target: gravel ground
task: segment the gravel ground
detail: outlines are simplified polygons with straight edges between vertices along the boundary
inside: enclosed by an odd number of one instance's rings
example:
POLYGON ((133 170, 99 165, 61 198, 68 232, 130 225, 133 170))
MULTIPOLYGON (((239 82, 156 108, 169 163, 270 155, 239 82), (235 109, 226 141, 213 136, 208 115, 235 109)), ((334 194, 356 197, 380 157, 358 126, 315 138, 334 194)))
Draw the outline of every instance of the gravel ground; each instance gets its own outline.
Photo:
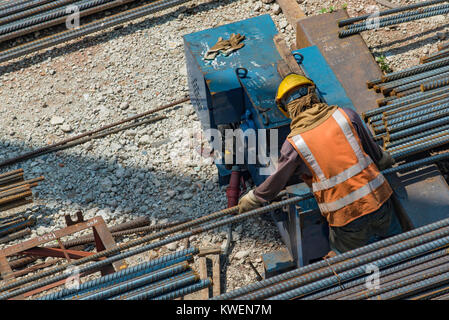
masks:
MULTIPOLYGON (((153 16, 137 20, 124 26, 92 35, 46 51, 0 65, 0 159, 7 158, 145 111, 185 96, 188 92, 182 35, 256 16, 269 13, 290 44, 294 43, 294 32, 275 3, 266 4, 258 0, 224 0, 211 2, 193 1, 184 6, 165 10, 153 16)), ((207 162, 184 161, 185 154, 173 153, 174 150, 186 150, 183 146, 185 133, 199 131, 200 125, 191 104, 185 103, 165 113, 167 118, 156 123, 129 130, 62 151, 24 162, 0 171, 24 168, 27 178, 43 175, 47 179, 34 189, 35 202, 26 209, 25 215, 35 215, 39 222, 33 229, 32 237, 65 227, 64 216, 82 210, 87 219, 100 214, 110 226, 144 215, 149 216, 154 224, 186 218, 193 219, 226 207, 225 187, 218 186, 216 166, 207 162)), ((418 63, 419 57, 435 51, 438 42, 447 36, 446 16, 437 17, 382 30, 366 32, 362 35, 375 56, 385 56, 391 70, 399 70, 418 63)), ((263 270, 261 254, 277 250, 283 246, 277 230, 270 222, 259 217, 234 226, 234 244, 223 280, 227 291, 255 282, 257 277, 245 261, 250 260, 262 274, 263 270)), ((350 16, 364 14, 366 5, 375 5, 376 1, 329 1, 307 0, 300 3, 307 15, 320 14, 323 8, 340 8, 346 4, 350 16)), ((223 246, 226 241, 226 232, 222 229, 189 238, 190 244, 202 247, 223 246)), ((128 259, 130 265, 182 248, 186 243, 180 242, 128 259)), ((407 4, 413 1, 391 1, 396 3, 407 4)))

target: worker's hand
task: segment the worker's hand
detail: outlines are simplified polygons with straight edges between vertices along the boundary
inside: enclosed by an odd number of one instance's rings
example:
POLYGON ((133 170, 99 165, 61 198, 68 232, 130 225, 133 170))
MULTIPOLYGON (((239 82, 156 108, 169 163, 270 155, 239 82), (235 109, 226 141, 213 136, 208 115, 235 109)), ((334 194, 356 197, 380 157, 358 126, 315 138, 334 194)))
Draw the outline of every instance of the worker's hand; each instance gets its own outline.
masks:
POLYGON ((391 155, 386 151, 382 150, 382 157, 379 161, 377 165, 380 171, 384 170, 391 167, 395 162, 395 161, 391 155))
POLYGON ((249 192, 240 199, 238 205, 239 213, 247 212, 248 211, 253 210, 262 206, 262 204, 256 197, 253 190, 250 190, 249 192))

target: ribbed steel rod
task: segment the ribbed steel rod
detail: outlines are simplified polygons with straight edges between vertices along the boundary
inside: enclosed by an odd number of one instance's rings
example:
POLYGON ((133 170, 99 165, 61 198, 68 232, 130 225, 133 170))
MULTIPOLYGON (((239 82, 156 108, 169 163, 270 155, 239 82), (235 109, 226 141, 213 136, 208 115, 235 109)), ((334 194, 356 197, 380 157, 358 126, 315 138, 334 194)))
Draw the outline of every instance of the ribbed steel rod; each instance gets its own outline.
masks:
POLYGON ((158 282, 152 283, 147 284, 142 286, 117 295, 111 297, 106 300, 125 300, 129 297, 151 290, 158 288, 167 284, 170 284, 179 280, 196 274, 190 269, 188 269, 188 270, 179 274, 177 274, 171 277, 159 280, 158 282))
MULTIPOLYGON (((391 248, 385 248, 387 252, 393 252, 389 255, 379 255, 375 253, 366 259, 364 264, 360 263, 356 264, 355 261, 350 261, 353 266, 352 268, 343 269, 341 265, 333 265, 333 271, 327 272, 327 277, 318 281, 302 286, 305 283, 311 283, 303 281, 306 278, 313 278, 309 275, 302 276, 304 278, 287 281, 266 289, 258 293, 253 293, 241 298, 252 299, 260 299, 269 296, 268 300, 284 300, 297 298, 314 291, 338 284, 339 282, 344 281, 366 274, 367 267, 374 262, 377 267, 382 268, 392 265, 396 263, 434 250, 443 248, 449 246, 449 237, 447 236, 442 238, 438 236, 435 240, 416 246, 406 246, 398 251, 394 252, 391 248), (338 276, 335 276, 333 272, 337 272, 338 276), (348 270, 343 272, 343 270, 348 270)), ((394 246, 398 248, 402 245, 401 243, 394 246)), ((441 235, 446 234, 442 231, 441 235)), ((424 240, 425 236, 420 239, 424 240)))
POLYGON ((134 278, 122 284, 116 285, 111 288, 107 288, 97 293, 91 294, 79 299, 80 300, 103 300, 111 297, 151 283, 164 279, 171 277, 184 271, 189 268, 188 262, 184 262, 176 266, 157 272, 134 278))
POLYGON ((0 187, 0 192, 2 192, 9 189, 21 186, 27 184, 33 185, 36 183, 44 180, 44 177, 42 176, 35 178, 27 180, 26 180, 16 183, 4 187, 0 187))
MULTIPOLYGON (((384 18, 379 18, 377 22, 381 24, 389 21, 410 17, 414 17, 414 16, 435 11, 442 10, 449 8, 449 5, 440 5, 438 6, 417 10, 415 11, 411 11, 400 14, 393 16, 388 16, 384 18)), ((362 23, 349 25, 345 27, 346 30, 350 30, 360 28, 362 28, 366 26, 366 22, 362 23)))
MULTIPOLYGON (((47 21, 61 17, 66 17, 70 14, 67 11, 67 7, 59 8, 57 7, 72 3, 78 8, 79 12, 88 8, 94 7, 108 2, 112 2, 116 0, 113 0, 61 0, 52 2, 42 7, 58 8, 56 10, 49 11, 37 16, 32 16, 6 25, 0 26, 0 35, 3 35, 21 29, 47 21)), ((35 11, 39 8, 34 8, 29 11, 35 11)), ((25 12, 20 12, 20 14, 25 14, 25 12)), ((1 23, 3 19, 0 19, 0 23, 1 23)), ((11 16, 6 17, 11 19, 11 16)))
POLYGON ((5 0, 0 3, 0 12, 11 7, 16 6, 19 4, 26 2, 29 2, 33 0, 19 1, 9 0, 5 0))
MULTIPOLYGON (((176 222, 171 222, 164 224, 134 228, 120 231, 111 231, 114 238, 126 235, 141 233, 146 233, 159 230, 174 227, 186 223, 190 219, 181 220, 176 222)), ((68 247, 75 246, 90 243, 94 241, 94 236, 85 236, 80 238, 63 242, 64 247, 68 247)))
POLYGON ((449 42, 444 42, 446 43, 442 43, 438 45, 438 50, 441 51, 447 49, 449 49, 449 42))
POLYGON ((395 87, 391 92, 395 95, 400 94, 398 93, 404 92, 411 89, 421 91, 421 85, 426 85, 430 82, 435 82, 433 81, 439 80, 448 76, 449 72, 442 72, 442 73, 434 75, 434 76, 427 77, 417 81, 395 87))
MULTIPOLYGON (((445 9, 442 9, 435 11, 419 14, 409 17, 401 18, 384 22, 383 23, 379 23, 376 29, 381 28, 388 26, 414 21, 438 15, 441 15, 449 13, 449 8, 445 9)), ((350 36, 368 30, 373 29, 367 25, 362 27, 354 28, 352 29, 339 31, 339 37, 342 38, 350 36)))
MULTIPOLYGON (((391 9, 382 11, 379 12, 379 16, 383 16, 387 15, 401 12, 414 9, 441 3, 446 2, 448 1, 446 0, 435 0, 431 1, 425 1, 418 3, 406 6, 391 9)), ((371 17, 373 15, 369 14, 368 14, 360 16, 346 19, 345 19, 338 21, 338 26, 341 27, 352 24, 356 22, 365 20, 371 17)))
POLYGON ((97 134, 125 123, 130 122, 137 119, 142 118, 155 113, 172 107, 191 100, 187 97, 186 97, 165 105, 163 105, 158 107, 142 113, 101 127, 63 140, 54 144, 34 150, 16 157, 4 160, 5 161, 0 162, 0 167, 2 167, 35 157, 53 150, 57 147, 67 144, 83 138, 97 134))
MULTIPOLYGON (((190 236, 218 228, 228 224, 245 220, 250 217, 269 212, 278 208, 298 202, 305 199, 313 197, 313 193, 302 196, 294 197, 241 214, 199 227, 187 232, 172 236, 154 243, 148 244, 130 251, 124 252, 97 262, 79 268, 80 273, 98 269, 111 263, 164 245, 190 237, 190 236)), ((146 236, 140 239, 128 242, 113 248, 99 252, 88 257, 72 261, 71 263, 58 266, 54 268, 32 276, 9 283, 0 288, 1 292, 11 289, 59 272, 63 271, 68 267, 82 264, 86 262, 117 253, 121 251, 150 241, 166 235, 170 234, 172 229, 178 228, 180 226, 151 235, 146 236)), ((34 283, 27 287, 23 287, 19 289, 0 295, 0 299, 7 299, 60 280, 67 278, 68 274, 62 274, 48 279, 42 280, 38 283, 34 283)), ((237 207, 232 207, 210 215, 209 214, 208 219, 215 216, 237 211, 237 207)))
POLYGON ((167 293, 183 287, 194 283, 199 280, 199 275, 192 274, 182 279, 180 279, 154 289, 143 292, 139 294, 134 295, 127 298, 124 300, 147 300, 167 293))
POLYGON ((413 135, 400 139, 394 141, 390 143, 384 144, 385 149, 393 148, 398 147, 396 146, 402 145, 411 141, 412 141, 438 133, 444 131, 449 130, 449 125, 445 125, 445 126, 438 127, 433 129, 422 132, 415 135, 413 135))
POLYGON ((406 114, 410 113, 414 111, 417 111, 430 105, 436 105, 447 102, 449 99, 449 91, 448 93, 429 98, 416 103, 401 107, 398 108, 393 110, 387 111, 382 114, 382 119, 391 118, 393 118, 399 116, 399 114, 406 114))
POLYGON ((0 17, 8 16, 13 14, 19 12, 47 3, 52 1, 54 0, 34 0, 30 1, 27 1, 9 8, 1 10, 0 13, 0 17))
POLYGON ((427 158, 418 160, 401 165, 394 168, 387 169, 382 172, 385 175, 391 174, 396 172, 407 171, 416 168, 421 167, 428 164, 436 163, 436 162, 449 159, 449 151, 448 153, 444 153, 428 157, 427 158))
POLYGON ((386 115, 388 114, 384 112, 382 120, 371 123, 372 126, 380 126, 384 124, 390 125, 399 122, 413 118, 419 115, 423 115, 432 112, 431 110, 435 111, 440 108, 445 108, 440 106, 449 102, 449 92, 448 97, 440 100, 413 107, 407 108, 401 108, 402 110, 392 114, 386 115))
POLYGON ((7 17, 0 18, 0 25, 10 22, 15 21, 19 19, 33 15, 40 12, 45 11, 62 6, 62 5, 69 4, 80 0, 58 0, 30 9, 21 11, 17 13, 6 16, 7 17))
POLYGON ((449 107, 448 99, 443 99, 444 103, 434 103, 430 104, 425 107, 421 107, 417 108, 406 114, 399 114, 398 116, 386 118, 384 122, 387 126, 387 128, 393 125, 405 122, 406 121, 412 121, 412 120, 426 115, 430 116, 432 114, 437 114, 437 112, 442 112, 442 114, 447 114, 441 111, 446 111, 449 107))
POLYGON ((449 283, 449 272, 445 273, 441 274, 422 281, 405 286, 395 290, 393 290, 371 298, 368 300, 382 300, 399 299, 403 299, 415 293, 432 287, 439 286, 449 283))
POLYGON ((434 81, 430 83, 426 83, 421 85, 421 91, 424 92, 438 88, 446 86, 449 86, 449 77, 448 77, 434 81))
MULTIPOLYGON (((358 279, 343 283, 341 286, 335 286, 304 297, 301 299, 308 300, 316 300, 320 299, 327 300, 335 300, 339 298, 343 297, 366 288, 366 277, 360 277, 358 279)), ((382 283, 386 282, 385 278, 392 274, 396 274, 404 270, 406 270, 418 264, 432 260, 440 257, 447 256, 447 249, 443 249, 405 262, 380 270, 379 279, 382 283)))
POLYGON ((200 250, 196 247, 191 247, 187 249, 178 251, 171 254, 131 267, 119 271, 102 277, 97 279, 82 283, 78 289, 68 289, 66 288, 60 291, 38 298, 41 300, 57 300, 70 295, 82 293, 82 292, 91 288, 98 287, 99 285, 111 283, 112 281, 126 277, 130 275, 134 275, 141 271, 148 270, 155 271, 160 269, 186 260, 190 258, 192 254, 197 254, 200 250))
POLYGON ((36 223, 36 220, 34 216, 32 216, 25 221, 19 222, 17 223, 2 229, 0 229, 0 236, 4 236, 8 234, 12 233, 19 230, 24 229, 27 227, 32 226, 36 223))
POLYGON ((449 65, 449 58, 443 58, 445 59, 438 60, 430 63, 418 65, 404 70, 391 73, 384 75, 381 77, 381 81, 386 83, 387 82, 393 81, 404 78, 408 77, 424 72, 436 69, 445 66, 449 65))
POLYGON ((408 300, 427 300, 434 299, 441 296, 447 294, 445 293, 449 293, 449 285, 445 285, 447 286, 440 287, 437 289, 432 289, 428 290, 425 292, 421 292, 414 296, 408 298, 408 300))
POLYGON ((212 280, 209 278, 207 279, 201 280, 196 283, 195 284, 178 289, 164 295, 159 296, 152 299, 153 300, 172 300, 200 290, 204 288, 208 287, 212 284, 212 280))
POLYGON ((425 57, 422 57, 420 60, 421 63, 424 64, 441 59, 446 58, 449 56, 449 49, 445 49, 432 54, 425 57))
POLYGON ((395 92, 390 93, 393 94, 394 94, 398 97, 407 97, 417 93, 421 91, 419 86, 397 93, 395 92))
MULTIPOLYGON (((260 289, 268 287, 283 281, 304 275, 327 268, 331 265, 335 265, 342 262, 367 254, 382 248, 386 248, 401 242, 411 239, 418 239, 423 235, 445 227, 449 225, 449 218, 447 218, 425 226, 411 230, 368 245, 340 254, 325 261, 321 261, 263 280, 221 295, 211 299, 216 300, 221 300, 232 299, 260 289)), ((391 168, 383 171, 383 174, 388 174, 393 173, 396 168, 391 168)), ((449 153, 447 153, 445 157, 449 157, 449 153)))
POLYGON ((414 75, 389 82, 383 83, 379 85, 379 89, 381 90, 383 94, 387 95, 390 92, 396 87, 402 86, 403 85, 408 84, 427 78, 434 76, 439 75, 442 73, 447 72, 449 71, 449 66, 447 65, 442 67, 441 67, 431 70, 414 75))
POLYGON ((446 135, 418 144, 417 145, 395 151, 391 151, 390 153, 392 157, 396 160, 397 159, 403 159, 415 154, 433 149, 449 143, 449 135, 446 135))
MULTIPOLYGON (((190 254, 183 257, 178 258, 156 266, 152 268, 145 269, 140 271, 114 280, 109 282, 104 283, 100 285, 89 288, 64 297, 59 300, 79 300, 91 295, 96 294, 123 284, 137 279, 147 275, 151 273, 162 271, 167 269, 178 265, 183 262, 193 260, 193 256, 190 254)), ((138 289, 128 289, 132 292, 136 291, 138 289)), ((160 280, 159 283, 160 283, 167 280, 160 280)))
POLYGON ((449 117, 444 117, 439 119, 427 122, 423 124, 413 126, 405 128, 396 132, 390 132, 384 137, 388 141, 394 141, 400 138, 406 137, 420 132, 438 127, 442 125, 445 125, 449 123, 449 117))
POLYGON ((64 31, 58 34, 47 37, 6 50, 0 53, 0 63, 23 55, 68 41, 91 33, 99 31, 154 13, 190 1, 188 0, 161 0, 155 3, 146 4, 136 8, 131 9, 127 11, 83 25, 76 29, 64 31))
POLYGON ((441 273, 449 272, 448 256, 447 256, 421 264, 398 273, 381 280, 381 286, 377 289, 373 288, 369 290, 364 289, 364 290, 342 297, 338 300, 356 300, 365 299, 412 284, 441 273))
POLYGON ((363 118, 366 120, 376 115, 382 114, 384 112, 392 110, 396 108, 408 105, 414 103, 418 102, 424 99, 429 98, 436 96, 441 95, 447 92, 445 89, 439 89, 437 90, 431 91, 424 93, 420 92, 410 96, 396 99, 393 103, 387 105, 382 107, 372 109, 362 113, 363 118))
MULTIPOLYGON (((2 31, 0 38, 0 42, 2 42, 45 29, 65 23, 69 14, 66 12, 66 8, 56 9, 47 14, 43 14, 25 19, 0 27, 2 31)), ((79 8, 79 16, 80 18, 104 11, 105 11, 125 4, 136 0, 83 0, 83 3, 78 4, 79 8)))
POLYGON ((4 237, 0 238, 0 244, 7 243, 14 240, 18 239, 31 234, 31 230, 30 228, 26 228, 26 229, 13 233, 10 234, 4 237))
POLYGON ((387 130, 389 134, 394 133, 396 132, 423 124, 428 124, 436 120, 449 116, 449 111, 448 109, 444 109, 426 115, 420 116, 417 117, 409 120, 406 120, 396 124, 388 125, 387 130))
POLYGON ((393 147, 389 147, 388 149, 389 153, 394 152, 408 148, 414 147, 423 143, 442 137, 449 135, 449 130, 444 130, 446 131, 440 131, 434 134, 419 138, 413 140, 393 147))

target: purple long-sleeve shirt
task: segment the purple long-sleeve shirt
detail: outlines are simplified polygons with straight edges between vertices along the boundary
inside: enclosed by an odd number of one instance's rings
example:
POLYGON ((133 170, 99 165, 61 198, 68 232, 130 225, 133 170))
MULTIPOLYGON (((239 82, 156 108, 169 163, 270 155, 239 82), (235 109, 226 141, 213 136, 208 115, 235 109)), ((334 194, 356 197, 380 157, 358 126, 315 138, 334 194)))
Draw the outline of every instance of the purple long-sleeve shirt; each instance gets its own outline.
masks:
MULTIPOLYGON (((307 166, 292 145, 286 140, 281 148, 278 166, 277 170, 271 175, 260 185, 254 190, 255 197, 264 202, 273 200, 282 189, 284 189, 290 179, 295 176, 300 177, 304 175, 311 177, 311 173, 307 166)), ((382 155, 381 149, 374 141, 371 133, 364 125, 361 119, 357 113, 351 109, 345 108, 339 108, 346 113, 355 129, 361 141, 363 149, 376 164, 381 159, 382 155)))

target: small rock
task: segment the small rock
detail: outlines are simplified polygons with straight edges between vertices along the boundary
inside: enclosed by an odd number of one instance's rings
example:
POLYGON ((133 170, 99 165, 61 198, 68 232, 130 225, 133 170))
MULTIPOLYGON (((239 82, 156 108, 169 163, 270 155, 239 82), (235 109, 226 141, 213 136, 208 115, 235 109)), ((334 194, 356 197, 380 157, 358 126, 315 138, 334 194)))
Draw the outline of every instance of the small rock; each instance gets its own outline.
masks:
POLYGON ((182 196, 183 201, 184 200, 188 200, 192 198, 193 196, 193 194, 189 192, 185 192, 182 196))
POLYGON ((151 143, 151 137, 149 135, 146 135, 142 136, 139 140, 139 144, 142 145, 147 145, 151 143))
POLYGON ((67 133, 72 131, 72 130, 71 126, 67 124, 63 124, 60 128, 62 131, 67 133))
POLYGON ((269 4, 274 2, 276 0, 260 0, 265 4, 269 4))
POLYGON ((281 29, 285 29, 288 25, 288 22, 285 20, 281 20, 279 24, 279 26, 281 29))
POLYGON ((444 40, 446 38, 446 34, 441 32, 437 32, 437 36, 439 40, 444 40))
POLYGON ((122 102, 120 105, 120 108, 123 110, 125 110, 129 108, 129 103, 125 101, 126 102, 122 102))
POLYGON ((274 14, 277 15, 281 13, 282 11, 282 10, 278 4, 274 4, 272 8, 274 14))
POLYGON ((178 244, 176 243, 171 243, 166 246, 168 250, 169 249, 170 251, 174 251, 178 248, 178 244))
POLYGON ((55 125, 60 125, 64 123, 65 119, 61 117, 57 116, 53 116, 50 121, 50 124, 55 125))
POLYGON ((242 251, 238 251, 234 257, 235 258, 239 260, 246 258, 249 254, 250 252, 247 250, 240 250, 242 251))
POLYGON ((257 12, 261 10, 262 6, 262 3, 261 2, 257 2, 254 7, 253 10, 257 12))

